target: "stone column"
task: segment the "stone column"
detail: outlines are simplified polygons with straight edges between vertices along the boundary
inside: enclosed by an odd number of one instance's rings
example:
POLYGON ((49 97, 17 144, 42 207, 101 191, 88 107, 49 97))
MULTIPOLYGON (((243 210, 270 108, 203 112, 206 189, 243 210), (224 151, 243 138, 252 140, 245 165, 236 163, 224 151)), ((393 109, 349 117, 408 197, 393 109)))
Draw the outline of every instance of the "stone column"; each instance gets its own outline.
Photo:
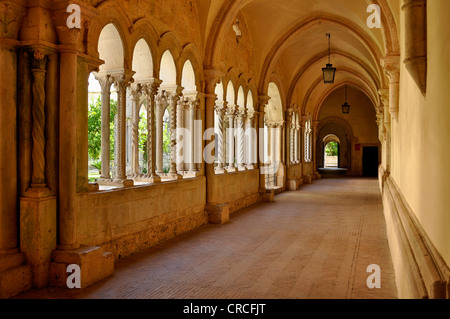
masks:
POLYGON ((104 73, 94 73, 95 76, 101 87, 101 176, 100 180, 111 180, 110 165, 110 104, 111 86, 113 83, 112 78, 108 74, 104 73))
POLYGON ((181 90, 180 86, 175 88, 171 88, 165 91, 165 93, 169 109, 170 117, 170 124, 171 140, 170 147, 171 145, 171 150, 170 159, 171 157, 169 175, 170 179, 177 180, 184 178, 177 173, 177 113, 177 109, 176 107, 181 96, 181 90))
POLYGON ((198 172, 197 171, 195 160, 195 147, 196 149, 195 141, 195 137, 196 135, 194 121, 195 123, 196 112, 199 104, 197 99, 195 98, 188 98, 187 103, 188 101, 189 127, 188 127, 190 134, 190 141, 189 146, 190 144, 189 157, 189 171, 192 173, 198 172))
POLYGON ((294 158, 295 153, 294 140, 294 133, 292 120, 293 118, 293 110, 294 109, 290 108, 286 111, 286 142, 288 155, 287 158, 287 167, 289 167, 293 164, 294 164, 295 159, 294 158))
POLYGON ((163 124, 164 110, 167 104, 167 100, 164 92, 160 92, 155 98, 156 110, 156 173, 161 176, 164 172, 163 155, 163 128, 164 130, 163 124))
POLYGON ((258 139, 257 138, 254 133, 255 131, 253 127, 253 123, 255 118, 255 111, 247 113, 247 115, 245 121, 245 130, 244 135, 247 140, 247 146, 245 150, 245 161, 246 169, 251 170, 255 169, 254 157, 255 159, 255 154, 254 143, 255 143, 254 139, 258 139))
POLYGON ((240 171, 244 171, 246 170, 245 161, 245 140, 244 123, 244 119, 246 116, 246 112, 245 108, 239 108, 237 111, 236 115, 237 123, 237 158, 238 170, 240 171))
POLYGON ((117 122, 116 133, 117 139, 115 143, 117 158, 115 159, 116 163, 116 175, 114 181, 117 186, 126 187, 133 186, 133 181, 127 179, 126 172, 126 98, 127 94, 126 89, 133 82, 132 77, 135 72, 127 70, 112 75, 115 87, 118 93, 117 114, 117 122))
MULTIPOLYGON (((176 131, 176 158, 175 156, 176 170, 177 172, 182 173, 186 170, 185 165, 184 157, 187 151, 186 148, 186 143, 185 139, 188 137, 183 136, 184 125, 185 121, 185 105, 189 103, 181 97, 177 100, 176 109, 176 124, 177 122, 176 131)), ((189 132, 193 135, 192 131, 189 132)))
POLYGON ((400 71, 400 56, 386 56, 382 61, 382 65, 386 74, 389 79, 389 111, 392 116, 395 120, 398 120, 399 108, 399 93, 400 87, 399 89, 400 71))
POLYGON ((215 107, 215 111, 217 115, 218 120, 217 122, 218 126, 216 129, 217 137, 216 135, 217 140, 216 145, 217 149, 216 150, 217 154, 218 164, 215 170, 216 174, 221 174, 225 173, 224 166, 225 168, 224 137, 224 119, 226 106, 226 102, 216 102, 215 107))
POLYGON ((264 201, 269 201, 273 200, 273 193, 266 197, 266 174, 268 173, 266 165, 264 163, 264 150, 266 141, 268 141, 268 137, 264 137, 265 117, 265 108, 269 101, 271 97, 264 95, 259 95, 258 98, 258 125, 259 130, 258 135, 258 150, 259 148, 258 156, 259 160, 260 176, 259 191, 260 195, 264 201))
POLYGON ((228 154, 227 162, 228 166, 226 167, 227 172, 234 172, 236 171, 235 164, 235 131, 234 126, 236 111, 236 106, 234 105, 228 105, 227 110, 227 115, 229 123, 229 126, 227 130, 227 137, 228 145, 227 156, 228 154))
POLYGON ((316 178, 320 178, 321 177, 318 171, 317 162, 317 149, 318 131, 319 121, 313 121, 312 125, 313 127, 313 136, 312 141, 313 145, 312 146, 312 157, 314 174, 316 178))
MULTIPOLYGON (((60 120, 59 141, 60 145, 59 164, 59 229, 58 248, 52 252, 50 268, 50 285, 54 286, 67 287, 66 281, 68 276, 67 269, 68 265, 75 264, 80 266, 82 275, 81 280, 81 288, 85 287, 112 274, 114 269, 114 261, 111 254, 104 253, 100 247, 81 247, 77 241, 76 214, 77 205, 76 188, 77 178, 76 174, 77 170, 76 160, 77 156, 77 101, 80 97, 77 87, 78 79, 78 56, 80 48, 80 37, 84 30, 67 28, 66 21, 69 15, 66 11, 67 3, 59 2, 55 4, 54 16, 57 26, 59 41, 58 50, 60 54, 60 120)), ((84 26, 95 14, 94 10, 84 2, 74 0, 82 7, 84 26)))
POLYGON ((140 173, 139 168, 139 127, 140 117, 139 113, 140 107, 140 103, 142 95, 142 87, 140 83, 135 83, 131 85, 132 107, 132 134, 131 157, 131 177, 138 177, 140 173))
POLYGON ((143 91, 146 96, 147 102, 147 152, 148 156, 147 161, 147 176, 145 176, 145 181, 152 183, 160 183, 161 179, 156 173, 156 123, 155 119, 156 95, 158 91, 160 84, 163 82, 154 78, 152 81, 148 82, 143 85, 143 91))

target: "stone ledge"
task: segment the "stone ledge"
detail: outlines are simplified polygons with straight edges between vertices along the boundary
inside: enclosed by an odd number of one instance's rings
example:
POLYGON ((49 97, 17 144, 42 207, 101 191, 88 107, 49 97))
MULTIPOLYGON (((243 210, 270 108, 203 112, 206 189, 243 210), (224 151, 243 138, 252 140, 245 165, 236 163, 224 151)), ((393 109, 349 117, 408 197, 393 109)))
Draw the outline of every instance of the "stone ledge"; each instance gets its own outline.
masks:
POLYGON ((384 208, 388 229, 388 238, 392 253, 397 283, 398 292, 400 298, 428 299, 442 299, 449 298, 449 283, 450 273, 449 269, 431 242, 403 197, 400 191, 390 176, 387 175, 383 190, 383 200, 388 207, 384 208))

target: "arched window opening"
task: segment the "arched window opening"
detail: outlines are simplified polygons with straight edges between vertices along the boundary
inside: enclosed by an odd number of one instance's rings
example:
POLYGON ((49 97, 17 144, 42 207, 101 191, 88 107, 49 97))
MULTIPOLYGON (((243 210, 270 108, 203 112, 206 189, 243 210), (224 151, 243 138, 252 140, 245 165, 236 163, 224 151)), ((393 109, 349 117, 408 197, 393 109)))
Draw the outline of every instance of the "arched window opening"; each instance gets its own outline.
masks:
POLYGON ((191 60, 187 60, 184 65, 182 73, 182 82, 183 92, 182 103, 178 103, 177 116, 177 153, 178 157, 177 164, 177 172, 187 178, 196 177, 201 168, 201 164, 202 134, 201 125, 198 124, 201 119, 201 103, 197 89, 196 76, 191 60))
POLYGON ((114 24, 109 24, 104 27, 99 36, 98 49, 100 57, 105 63, 99 67, 99 72, 94 72, 90 74, 89 80, 88 141, 89 166, 88 177, 90 182, 97 182, 101 191, 117 187, 129 186, 126 175, 126 109, 126 101, 125 82, 131 79, 124 71, 124 51, 121 37, 114 24))
POLYGON ((279 89, 275 83, 271 82, 268 87, 268 95, 270 99, 265 109, 266 116, 265 119, 265 123, 267 135, 265 142, 267 145, 267 153, 268 157, 265 161, 266 188, 271 189, 283 187, 284 181, 281 173, 282 163, 282 135, 284 122, 283 111, 283 105, 279 89))

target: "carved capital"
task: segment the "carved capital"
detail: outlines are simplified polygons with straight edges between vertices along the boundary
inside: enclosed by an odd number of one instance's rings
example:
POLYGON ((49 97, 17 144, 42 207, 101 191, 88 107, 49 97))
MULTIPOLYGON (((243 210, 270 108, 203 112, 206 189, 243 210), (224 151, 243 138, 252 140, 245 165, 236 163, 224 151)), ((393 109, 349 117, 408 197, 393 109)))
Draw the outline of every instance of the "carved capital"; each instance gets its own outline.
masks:
POLYGON ((394 56, 387 56, 381 60, 381 64, 384 70, 386 75, 389 79, 390 83, 397 83, 399 82, 400 72, 400 56, 396 55, 394 56))
POLYGON ((111 77, 116 90, 120 92, 124 90, 134 82, 133 76, 136 72, 128 70, 123 70, 123 71, 113 74, 110 75, 111 77))
POLYGON ((8 1, 2 0, 0 3, 0 38, 14 39, 15 40, 17 39, 22 19, 25 13, 25 1, 8 1))
POLYGON ((258 96, 258 111, 263 112, 265 111, 265 108, 268 103, 270 99, 270 97, 266 95, 262 95, 258 96))
POLYGON ((158 93, 159 88, 162 82, 161 80, 157 79, 152 79, 141 84, 143 93, 148 96, 156 96, 158 93))
POLYGON ((223 76, 223 73, 218 70, 214 69, 208 69, 204 71, 205 83, 205 88, 206 94, 214 94, 216 86, 220 81, 223 76))

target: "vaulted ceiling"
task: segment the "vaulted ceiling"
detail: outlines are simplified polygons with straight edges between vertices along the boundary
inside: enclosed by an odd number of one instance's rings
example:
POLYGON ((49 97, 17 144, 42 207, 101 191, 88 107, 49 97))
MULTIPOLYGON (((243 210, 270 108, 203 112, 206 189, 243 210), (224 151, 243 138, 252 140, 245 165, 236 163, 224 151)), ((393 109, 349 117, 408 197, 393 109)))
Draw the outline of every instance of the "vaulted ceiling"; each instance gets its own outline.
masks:
POLYGON ((397 28, 399 22, 400 0, 277 0, 197 0, 201 22, 204 31, 205 59, 205 67, 214 67, 224 34, 230 30, 238 14, 245 16, 246 24, 253 44, 258 76, 258 89, 260 93, 266 91, 270 75, 277 69, 286 102, 301 104, 304 110, 311 104, 313 108, 333 90, 345 84, 349 83, 358 88, 368 96, 376 106, 379 100, 378 90, 386 86, 387 81, 380 62, 386 55, 399 55, 397 28), (334 87, 323 85, 321 68, 328 62, 328 39, 325 33, 331 33, 332 49, 331 61, 338 70, 334 87), (371 13, 367 11, 368 4, 376 3, 381 7, 382 29, 370 29, 366 22, 371 13))

